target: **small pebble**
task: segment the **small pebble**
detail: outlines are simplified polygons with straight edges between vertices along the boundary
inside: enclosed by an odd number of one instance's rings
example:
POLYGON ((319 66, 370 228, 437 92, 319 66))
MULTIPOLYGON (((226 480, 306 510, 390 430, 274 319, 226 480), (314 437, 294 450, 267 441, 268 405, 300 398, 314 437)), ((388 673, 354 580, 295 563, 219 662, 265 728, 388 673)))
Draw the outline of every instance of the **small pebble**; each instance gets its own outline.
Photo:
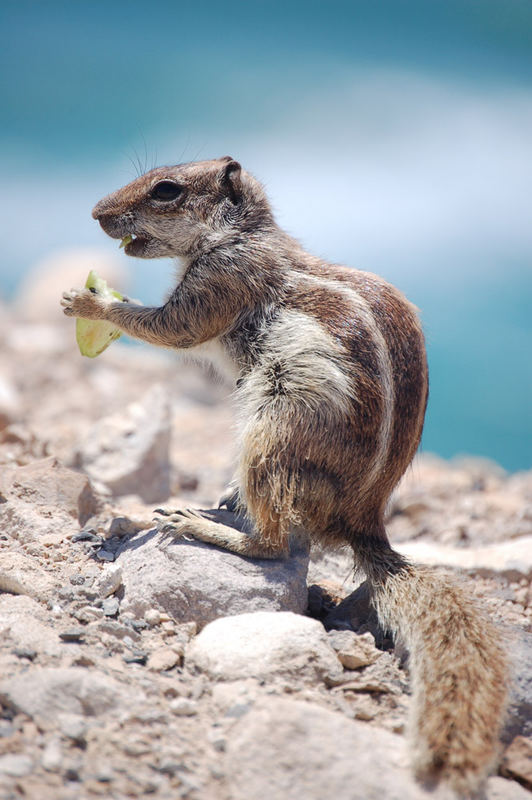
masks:
POLYGON ((130 625, 136 632, 144 630, 148 627, 148 623, 142 619, 132 619, 134 620, 127 621, 126 624, 130 625))
POLYGON ((37 657, 37 651, 32 648, 28 647, 18 647, 14 649, 11 652, 19 658, 25 658, 32 661, 37 657))
POLYGON ((376 661, 382 653, 375 647, 375 641, 373 637, 370 633, 365 633, 359 636, 353 632, 345 630, 333 630, 328 633, 328 638, 330 643, 335 650, 340 661, 346 669, 353 670, 370 665, 376 661))
POLYGON ((225 776, 226 773, 218 766, 214 765, 210 767, 210 773, 213 778, 217 780, 221 780, 226 777, 225 776))
POLYGON ((108 783, 112 782, 113 778, 113 773, 112 768, 108 765, 104 765, 100 767, 98 772, 95 776, 96 780, 101 783, 108 783))
POLYGON ((62 765, 63 757, 60 742, 56 739, 54 739, 48 743, 44 749, 41 761, 43 767, 46 771, 55 772, 59 771, 62 765))
POLYGON ((167 775, 172 776, 179 772, 183 770, 183 762, 170 758, 162 760, 157 768, 160 772, 167 775))
POLYGON ((192 716, 197 714, 197 703, 192 700, 185 698, 179 697, 172 700, 169 705, 171 712, 177 716, 192 716))
MULTIPOLYGON (((140 635, 131 629, 126 626, 119 626, 127 633, 121 634, 118 630, 116 635, 121 635, 123 639, 125 646, 132 650, 137 650, 139 649, 136 644, 141 639, 140 635)), ((118 628, 118 623, 116 623, 116 624, 118 628)))
POLYGON ((79 586, 84 584, 85 580, 84 576, 80 575, 72 575, 70 578, 70 584, 79 586))
POLYGON ((156 626, 160 624, 161 620, 161 614, 158 610, 154 608, 150 608, 145 612, 144 617, 145 621, 151 626, 156 626))
POLYGON ((122 537, 125 535, 132 535, 143 529, 144 525, 145 524, 136 522, 125 516, 118 517, 115 517, 111 522, 109 530, 109 535, 114 536, 122 537))
POLYGON ((120 566, 116 564, 114 564, 106 569, 102 570, 95 583, 95 587, 99 595, 102 599, 110 596, 116 593, 121 586, 122 582, 122 570, 120 566))
POLYGON ((226 738, 221 731, 216 728, 214 728, 208 733, 207 737, 209 741, 213 747, 217 752, 224 752, 226 748, 226 738))
POLYGON ((148 668, 154 671, 166 671, 174 667, 180 660, 180 654, 173 649, 168 647, 162 647, 155 650, 150 656, 148 662, 148 668))
POLYGON ((71 541, 75 543, 78 542, 88 542, 96 544, 97 543, 101 544, 104 541, 102 536, 98 535, 95 530, 91 529, 89 530, 83 530, 78 533, 73 535, 71 541))
POLYGON ((136 757, 152 752, 153 748, 153 744, 151 742, 144 740, 125 741, 122 747, 124 753, 129 756, 136 757))
POLYGON ((75 612, 74 612, 73 616, 81 623, 86 624, 92 621, 98 620, 103 617, 103 612, 101 609, 90 606, 85 606, 75 612))
POLYGON ((84 636, 85 632, 83 628, 73 628, 59 633, 59 637, 62 641, 67 642, 81 642, 84 640, 84 636))
POLYGON ((85 741, 87 733, 88 727, 83 717, 76 715, 63 715, 60 721, 60 730, 63 735, 77 744, 82 745, 85 741))
POLYGON ((109 562, 113 562, 115 558, 115 554, 113 552, 103 549, 97 551, 96 555, 99 560, 109 562))
POLYGON ((119 610, 119 601, 116 596, 112 596, 105 599, 102 604, 102 610, 104 615, 108 617, 113 617, 117 615, 119 610))
POLYGON ((74 767, 75 766, 70 766, 65 770, 64 775, 65 780, 73 782, 79 782, 80 778, 79 772, 78 768, 74 767))
POLYGON ((0 719, 0 738, 5 737, 9 737, 13 736, 15 732, 15 728, 12 723, 6 720, 0 719))
POLYGON ((197 634, 198 630, 197 622, 193 621, 180 624, 179 628, 179 632, 183 634, 186 637, 187 641, 197 634))
POLYGON ((133 663, 137 663, 141 665, 145 665, 147 661, 148 657, 146 653, 142 651, 135 650, 123 656, 123 661, 128 664, 133 663))
POLYGON ((4 774, 13 777, 23 777, 31 773, 33 769, 33 762, 30 757, 22 754, 6 754, 4 755, 0 755, 0 775, 4 774))

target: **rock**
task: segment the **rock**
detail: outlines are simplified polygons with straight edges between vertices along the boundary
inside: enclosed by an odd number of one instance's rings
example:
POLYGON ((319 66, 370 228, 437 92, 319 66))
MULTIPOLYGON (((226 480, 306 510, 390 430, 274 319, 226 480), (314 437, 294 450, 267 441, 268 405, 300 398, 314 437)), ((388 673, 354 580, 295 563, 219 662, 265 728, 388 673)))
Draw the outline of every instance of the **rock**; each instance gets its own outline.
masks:
POLYGON ((73 543, 83 542, 87 542, 92 545, 96 545, 100 546, 103 544, 104 540, 102 536, 96 533, 96 531, 92 529, 83 530, 75 534, 70 538, 73 543))
POLYGON ((112 596, 105 599, 102 604, 102 609, 104 616, 113 617, 117 615, 119 610, 119 600, 116 596, 112 596))
POLYGON ((117 536, 121 537, 127 535, 132 535, 144 529, 151 527, 151 525, 147 524, 145 520, 133 520, 125 516, 121 516, 113 518, 113 519, 109 528, 109 536, 117 536))
POLYGON ((192 716, 198 713, 197 703, 187 698, 178 697, 173 699, 170 703, 170 709, 173 714, 177 716, 192 716))
POLYGON ((7 754, 5 755, 0 755, 0 777, 2 774, 14 777, 23 777, 30 774, 33 769, 33 762, 30 757, 22 754, 7 754))
POLYGON ((135 494, 140 496, 145 503, 163 502, 170 494, 170 473, 169 448, 171 433, 170 403, 168 390, 156 383, 140 399, 119 412, 94 423, 79 450, 79 463, 91 478, 107 487, 116 496, 135 494))
POLYGON ((48 771, 56 772, 60 770, 63 762, 63 755, 60 741, 55 738, 48 742, 43 752, 41 762, 44 769, 48 771))
POLYGON ((63 736, 81 746, 85 741, 88 728, 85 718, 77 714, 72 714, 62 714, 58 715, 58 719, 60 730, 63 736))
POLYGON ((398 548, 401 553, 414 563, 451 567, 457 569, 467 570, 479 575, 488 576, 495 574, 503 575, 510 580, 517 580, 532 575, 532 536, 522 536, 513 540, 482 546, 464 548, 450 547, 423 541, 401 542, 398 548))
POLYGON ((510 743, 517 735, 532 738, 532 634, 515 628, 508 637, 507 647, 511 673, 510 696, 507 718, 502 737, 505 743, 510 743))
POLYGON ((8 551, 2 553, 2 558, 0 564, 0 592, 7 592, 18 595, 25 595, 40 600, 45 601, 52 597, 59 587, 52 575, 39 567, 34 560, 20 552, 8 551))
POLYGON ((96 582, 96 589, 99 597, 106 598, 118 591, 122 584, 122 571, 120 566, 114 564, 111 566, 105 567, 96 582))
POLYGON ((24 658, 32 662, 37 656, 37 651, 30 647, 21 646, 23 647, 17 647, 12 650, 13 654, 20 658, 24 658))
MULTIPOLYGON (((45 322, 72 327, 72 322, 63 315, 58 303, 63 291, 84 286, 89 271, 94 269, 111 285, 123 293, 127 285, 127 273, 121 263, 119 258, 99 249, 80 248, 69 250, 63 250, 53 253, 37 263, 25 275, 20 285, 15 304, 17 317, 31 322, 45 322)), ((72 347, 76 347, 74 334, 72 331, 72 347)))
POLYGON ((145 611, 144 618, 149 625, 153 627, 159 625, 161 621, 161 613, 156 609, 152 608, 145 611))
POLYGON ((367 666, 373 663, 379 658, 382 653, 375 646, 375 641, 372 635, 369 633, 358 635, 351 631, 346 630, 342 631, 338 630, 333 630, 328 633, 329 642, 336 652, 338 657, 344 668, 351 670, 367 666))
POLYGON ((299 682, 322 680, 330 674, 338 674, 343 670, 329 642, 323 626, 315 620, 288 612, 259 612, 222 618, 210 623, 190 642, 185 651, 185 665, 190 670, 199 670, 216 680, 237 680, 253 676, 259 680, 277 676, 287 680, 291 679, 299 682))
POLYGON ((59 638, 63 641, 67 643, 72 642, 83 642, 85 634, 84 628, 72 628, 59 633, 59 638))
POLYGON ((56 631, 50 626, 48 616, 40 604, 30 597, 0 593, 0 625, 1 639, 5 646, 30 653, 43 654, 51 656, 60 656, 62 652, 62 646, 58 640, 56 631))
POLYGON ((109 619, 105 619, 95 624, 96 631, 124 640, 132 640, 136 642, 140 641, 140 634, 132 628, 114 620, 109 619))
POLYGON ((91 622, 102 619, 103 615, 103 612, 101 608, 96 608, 93 606, 88 605, 84 606, 78 610, 73 611, 73 615, 77 621, 84 625, 86 625, 91 622))
POLYGON ((5 470, 2 480, 2 493, 6 495, 8 503, 13 502, 28 506, 34 511, 53 516, 60 510, 76 520, 82 525, 98 510, 98 504, 89 481, 86 476, 65 467, 54 457, 48 457, 20 467, 5 470))
MULTIPOLYGON (((169 543, 164 536, 153 530, 139 534, 122 545, 117 554, 117 559, 122 571, 124 594, 121 604, 121 612, 130 611, 140 618, 151 608, 160 609, 179 622, 196 622, 201 627, 219 617, 260 610, 304 612, 307 602, 306 577, 308 554, 304 548, 295 550, 289 559, 248 559, 204 543, 181 540, 169 543)), ((235 516, 227 512, 213 512, 226 524, 231 524, 235 516)))
POLYGON ((396 660, 390 653, 380 653, 377 660, 362 670, 348 671, 339 676, 330 676, 327 681, 331 685, 340 685, 343 691, 352 690, 359 692, 369 692, 373 694, 385 694, 400 695, 407 684, 406 676, 400 670, 396 660))
POLYGON ((388 800, 420 800, 434 797, 415 783, 408 769, 404 740, 395 734, 347 718, 315 704, 287 699, 270 698, 254 707, 237 721, 229 733, 226 746, 225 767, 232 800, 302 800, 323 800, 328 797, 337 800, 367 800, 381 798, 388 800))
POLYGON ((180 659, 179 653, 169 647, 160 647, 150 654, 147 664, 148 668, 154 671, 165 671, 171 669, 179 663, 180 659))
POLYGON ((111 678, 96 671, 89 672, 82 668, 44 668, 32 666, 19 676, 0 682, 0 701, 17 712, 23 712, 29 716, 49 725, 56 725, 58 714, 65 713, 89 716, 97 716, 110 710, 134 704, 144 698, 142 693, 136 688, 134 693, 111 678))
POLYGON ((97 558, 101 561, 108 562, 114 562, 115 558, 115 553, 105 548, 102 548, 98 550, 97 549, 96 554, 97 558))
POLYGON ((486 800, 530 800, 531 793, 514 781, 508 780, 498 776, 495 776, 488 779, 487 783, 485 796, 486 800))
POLYGON ((129 653, 123 656, 123 661, 127 664, 138 664, 144 666, 147 662, 148 658, 148 654, 141 650, 134 649, 129 653))
POLYGON ((517 736, 504 753, 500 768, 501 774, 507 777, 515 779, 528 788, 532 790, 532 740, 521 736, 517 736))

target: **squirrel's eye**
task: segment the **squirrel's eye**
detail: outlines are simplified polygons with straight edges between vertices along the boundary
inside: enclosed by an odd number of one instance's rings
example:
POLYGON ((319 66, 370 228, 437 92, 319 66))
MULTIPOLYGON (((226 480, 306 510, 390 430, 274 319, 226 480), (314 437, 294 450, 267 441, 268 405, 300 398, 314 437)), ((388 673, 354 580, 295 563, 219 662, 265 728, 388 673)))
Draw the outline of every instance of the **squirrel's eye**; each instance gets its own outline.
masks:
POLYGON ((150 195, 152 199, 163 202, 169 202, 178 198, 182 192, 182 187, 172 181, 168 181, 164 180, 156 184, 151 191, 150 195))

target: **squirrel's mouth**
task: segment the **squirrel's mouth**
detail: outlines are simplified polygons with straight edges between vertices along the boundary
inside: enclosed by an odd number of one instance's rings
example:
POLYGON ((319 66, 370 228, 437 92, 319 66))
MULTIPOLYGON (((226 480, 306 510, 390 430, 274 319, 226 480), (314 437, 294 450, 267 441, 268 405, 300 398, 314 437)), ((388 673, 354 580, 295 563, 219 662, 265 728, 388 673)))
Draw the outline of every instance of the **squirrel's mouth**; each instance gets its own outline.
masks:
POLYGON ((146 237, 136 236, 132 234, 128 234, 121 239, 119 247, 124 249, 125 253, 130 256, 140 256, 144 251, 148 242, 148 238, 146 237))

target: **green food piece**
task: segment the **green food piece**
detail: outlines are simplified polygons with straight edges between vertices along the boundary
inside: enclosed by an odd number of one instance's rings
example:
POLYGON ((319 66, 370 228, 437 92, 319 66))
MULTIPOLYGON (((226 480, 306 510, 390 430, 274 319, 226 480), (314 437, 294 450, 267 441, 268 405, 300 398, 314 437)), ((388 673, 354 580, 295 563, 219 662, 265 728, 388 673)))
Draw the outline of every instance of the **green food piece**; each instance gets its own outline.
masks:
POLYGON ((126 236, 122 238, 120 243, 119 248, 123 248, 129 244, 132 240, 132 238, 133 238, 131 234, 127 234, 126 236))
MULTIPOLYGON (((112 324, 106 321, 91 320, 78 318, 76 322, 76 338, 81 354, 88 357, 93 358, 101 354, 110 344, 121 336, 121 331, 112 324)), ((115 300, 124 301, 123 295, 108 286, 106 281, 91 269, 84 287, 107 299, 113 298, 115 300)))

